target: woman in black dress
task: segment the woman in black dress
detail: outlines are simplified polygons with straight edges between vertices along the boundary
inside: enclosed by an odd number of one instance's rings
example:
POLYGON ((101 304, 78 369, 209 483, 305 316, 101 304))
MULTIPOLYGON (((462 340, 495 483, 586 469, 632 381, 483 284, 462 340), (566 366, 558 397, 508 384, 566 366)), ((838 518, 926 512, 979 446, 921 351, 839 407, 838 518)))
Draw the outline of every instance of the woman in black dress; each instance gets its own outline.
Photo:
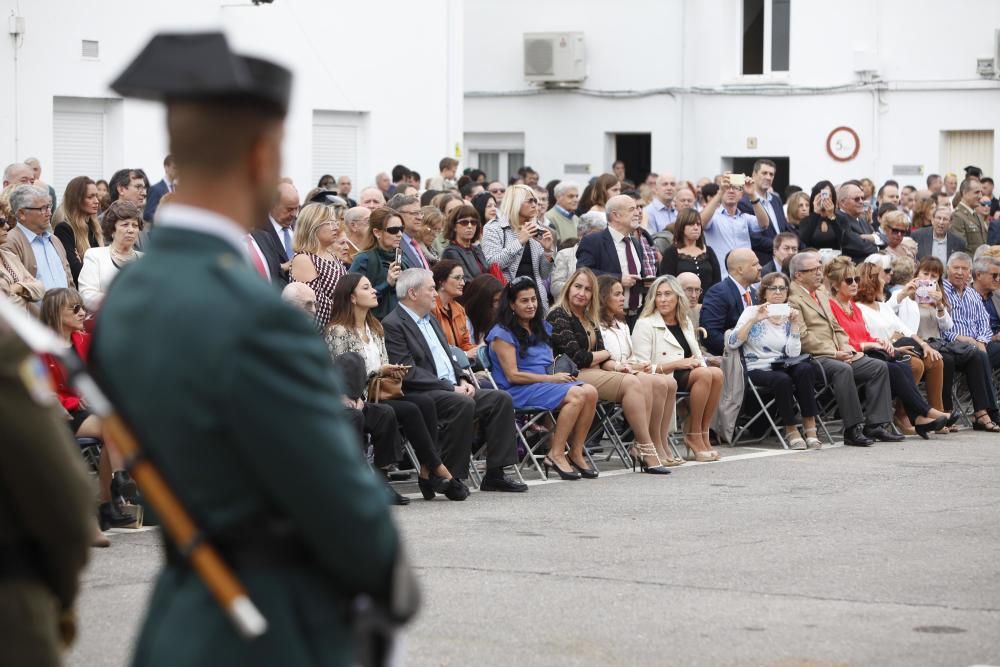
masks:
POLYGON ((684 272, 690 272, 699 276, 704 294, 710 287, 721 280, 720 264, 714 250, 705 246, 704 231, 699 214, 692 208, 680 212, 675 223, 674 244, 665 250, 659 269, 659 275, 671 275, 676 276, 684 272))
POLYGON ((837 198, 836 189, 830 181, 820 181, 813 188, 810 195, 810 214, 802 220, 799 227, 799 236, 802 247, 825 248, 841 250, 845 228, 836 214, 837 204, 837 198))

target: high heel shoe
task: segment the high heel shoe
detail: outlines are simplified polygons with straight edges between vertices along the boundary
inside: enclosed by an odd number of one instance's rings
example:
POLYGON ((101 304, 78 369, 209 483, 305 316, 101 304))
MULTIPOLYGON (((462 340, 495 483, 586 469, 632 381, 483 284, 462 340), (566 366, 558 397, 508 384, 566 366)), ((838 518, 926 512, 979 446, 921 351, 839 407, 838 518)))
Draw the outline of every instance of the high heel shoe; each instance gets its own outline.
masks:
POLYGON ((633 462, 633 473, 635 470, 637 462, 643 473, 663 475, 667 474, 671 474, 671 470, 663 465, 655 449, 654 443, 635 443, 629 452, 633 462), (649 465, 646 461, 647 456, 653 458, 658 462, 654 465, 649 465))
POLYGON ((915 424, 914 429, 917 435, 919 435, 922 439, 929 440, 929 433, 932 431, 937 431, 945 425, 948 417, 942 416, 934 420, 923 424, 915 424))
POLYGON ((994 423, 988 413, 985 413, 975 418, 973 422, 973 430, 978 431, 983 431, 995 433, 1000 433, 1000 425, 994 423))
POLYGON ((596 469, 588 467, 585 468, 580 466, 571 458, 567 457, 568 462, 573 469, 580 474, 581 477, 587 479, 594 479, 598 478, 599 473, 596 469))
MULTIPOLYGON (((721 459, 721 454, 716 450, 709 445, 708 449, 702 451, 713 457, 709 460, 713 461, 717 461, 721 459)), ((711 432, 702 432, 697 435, 705 435, 708 440, 711 432)))
POLYGON ((961 409, 955 409, 948 417, 945 426, 949 428, 953 427, 958 422, 962 415, 961 409))
POLYGON ((547 456, 543 460, 543 469, 547 480, 549 477, 549 472, 550 468, 555 470, 561 479, 567 481, 575 481, 581 479, 581 475, 573 470, 565 471, 557 465, 547 456))

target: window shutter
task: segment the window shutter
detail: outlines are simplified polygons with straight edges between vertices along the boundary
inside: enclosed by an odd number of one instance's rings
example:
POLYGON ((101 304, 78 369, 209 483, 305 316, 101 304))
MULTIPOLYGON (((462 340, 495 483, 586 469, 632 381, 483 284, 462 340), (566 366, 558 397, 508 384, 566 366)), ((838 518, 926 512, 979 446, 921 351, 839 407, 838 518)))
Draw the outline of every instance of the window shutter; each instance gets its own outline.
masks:
POLYGON ((960 183, 964 176, 964 167, 970 165, 976 166, 982 169, 984 174, 988 175, 993 173, 994 134, 992 130, 974 130, 970 131, 946 131, 942 133, 943 137, 941 172, 953 172, 957 174, 960 183))
POLYGON ((357 122, 336 112, 315 111, 313 119, 313 136, 312 181, 310 188, 325 174, 330 174, 337 178, 348 175, 357 189, 359 129, 357 122))
POLYGON ((56 109, 53 115, 53 144, 54 148, 53 185, 57 193, 63 193, 66 185, 72 178, 84 175, 96 181, 103 178, 104 114, 99 112, 69 111, 56 109))

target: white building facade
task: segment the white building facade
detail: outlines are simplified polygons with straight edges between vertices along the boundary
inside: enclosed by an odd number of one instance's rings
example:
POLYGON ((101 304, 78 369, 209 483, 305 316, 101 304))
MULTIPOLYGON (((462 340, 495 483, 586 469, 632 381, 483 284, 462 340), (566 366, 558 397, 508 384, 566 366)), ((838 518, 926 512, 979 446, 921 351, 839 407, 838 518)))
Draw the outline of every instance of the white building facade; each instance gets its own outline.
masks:
POLYGON ((693 180, 734 168, 745 172, 757 157, 778 158, 780 183, 792 182, 807 189, 818 180, 870 177, 878 183, 890 178, 922 188, 927 174, 955 172, 972 163, 991 175, 1000 161, 996 138, 1000 128, 1000 79, 979 74, 978 67, 996 68, 1000 4, 994 0, 960 0, 946 5, 928 0, 844 0, 836 4, 807 0, 671 0, 609 4, 592 0, 535 2, 471 0, 465 6, 465 137, 468 162, 504 179, 526 162, 541 174, 541 179, 586 179, 609 170, 616 157, 626 161, 629 179, 642 179, 649 170, 693 180), (525 80, 524 32, 583 33, 587 75, 583 81, 552 89, 525 80))
POLYGON ((427 176, 437 175, 437 161, 460 150, 462 135, 462 0, 382 1, 375 3, 336 3, 319 0, 281 0, 255 7, 250 0, 175 0, 171 2, 118 4, 87 0, 0 0, 11 34, 0 47, 0 127, 0 156, 5 164, 36 156, 43 163, 43 178, 61 193, 66 181, 80 174, 107 179, 119 168, 144 168, 153 182, 162 178, 162 160, 168 150, 161 105, 119 98, 107 87, 155 31, 224 29, 234 50, 272 59, 292 69, 295 79, 284 147, 285 172, 304 193, 316 185, 320 175, 351 176, 354 196, 373 181, 375 174, 401 162, 427 176))

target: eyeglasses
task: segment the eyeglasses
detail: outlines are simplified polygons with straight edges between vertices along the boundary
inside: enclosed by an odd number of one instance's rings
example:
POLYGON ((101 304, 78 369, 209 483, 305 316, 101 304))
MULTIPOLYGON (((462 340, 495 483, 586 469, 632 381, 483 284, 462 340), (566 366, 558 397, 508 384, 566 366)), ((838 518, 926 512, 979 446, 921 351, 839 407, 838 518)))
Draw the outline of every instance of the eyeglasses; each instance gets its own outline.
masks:
POLYGON ((525 200, 526 203, 537 206, 538 202, 539 201, 535 198, 530 198, 525 200))
POLYGON ((401 234, 403 230, 403 226, 394 226, 385 228, 384 232, 392 235, 401 234))
POLYGON ((858 203, 862 202, 864 200, 864 196, 859 196, 855 197, 845 198, 849 201, 852 201, 858 203))
POLYGON ((453 276, 449 276, 449 278, 458 282, 464 282, 467 280, 466 279, 463 273, 462 275, 453 276))
POLYGON ((406 215, 412 215, 418 218, 423 218, 424 216, 423 212, 419 210, 413 211, 400 210, 399 212, 406 215))
POLYGON ((503 195, 507 189, 503 188, 497 188, 495 189, 489 189, 488 192, 495 195, 503 195))
POLYGON ((788 287, 784 285, 771 285, 766 287, 766 291, 778 293, 788 292, 788 287))
POLYGON ((799 273, 813 273, 817 272, 822 271, 822 265, 811 268, 803 268, 799 270, 799 273))
POLYGON ((478 220, 474 218, 463 218, 456 220, 455 224, 463 226, 473 226, 478 225, 478 220))
POLYGON ((859 283, 859 278, 855 277, 845 277, 843 280, 844 284, 851 285, 858 283, 859 283))
POLYGON ((43 211, 51 212, 52 208, 49 204, 44 206, 32 207, 26 207, 22 206, 19 210, 43 211))
POLYGON ((85 311, 85 307, 81 304, 78 303, 71 306, 68 306, 74 315, 78 314, 82 311, 85 311))
POLYGON ((689 287, 684 289, 685 293, 693 295, 699 295, 703 293, 703 289, 696 287, 689 287))

